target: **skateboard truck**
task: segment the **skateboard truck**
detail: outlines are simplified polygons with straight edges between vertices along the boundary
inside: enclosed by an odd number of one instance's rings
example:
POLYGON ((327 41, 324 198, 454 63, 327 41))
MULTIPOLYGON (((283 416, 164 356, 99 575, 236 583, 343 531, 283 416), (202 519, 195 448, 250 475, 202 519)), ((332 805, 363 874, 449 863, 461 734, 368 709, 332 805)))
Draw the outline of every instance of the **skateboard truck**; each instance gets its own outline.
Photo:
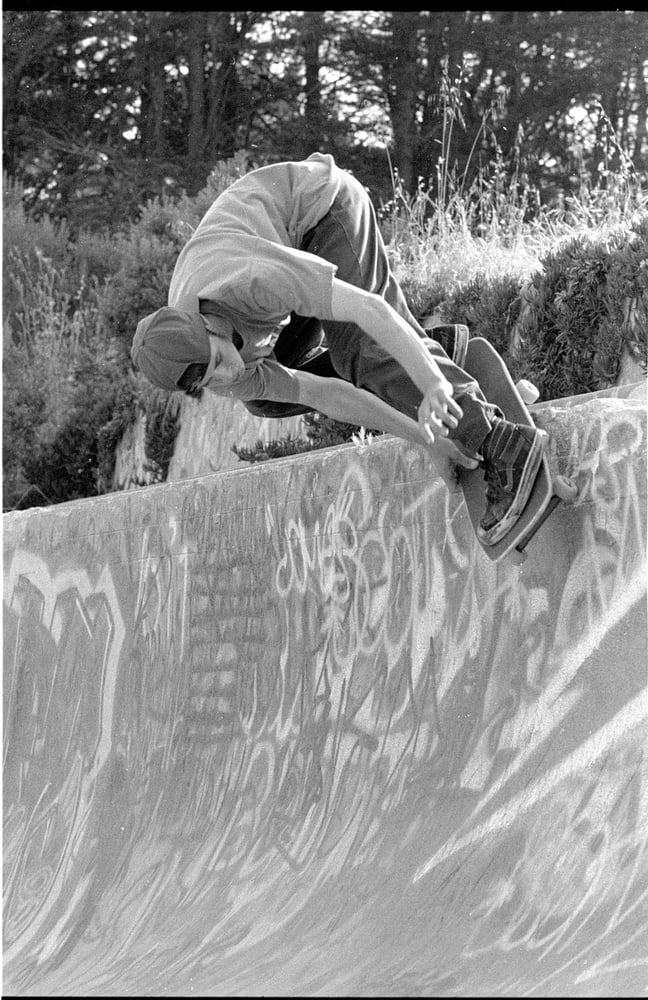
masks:
POLYGON ((553 493, 540 517, 536 520, 525 535, 521 536, 514 548, 509 551, 508 555, 516 565, 522 565, 528 557, 526 548, 539 529, 553 512, 561 501, 568 503, 574 502, 578 496, 578 487, 575 481, 569 477, 559 474, 554 477, 551 482, 553 493))

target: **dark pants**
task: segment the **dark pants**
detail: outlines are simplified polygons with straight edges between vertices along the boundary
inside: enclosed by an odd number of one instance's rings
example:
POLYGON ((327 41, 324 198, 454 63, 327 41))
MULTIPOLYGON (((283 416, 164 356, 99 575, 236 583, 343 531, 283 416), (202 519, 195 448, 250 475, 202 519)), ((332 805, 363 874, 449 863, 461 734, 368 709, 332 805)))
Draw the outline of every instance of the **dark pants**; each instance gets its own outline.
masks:
MULTIPOLYGON (((319 376, 331 378, 340 377, 333 366, 326 344, 324 329, 318 319, 302 317, 292 312, 290 321, 282 331, 275 345, 274 354, 276 360, 286 367, 306 371, 319 376)), ((311 407, 304 405, 263 400, 245 402, 246 408, 257 417, 281 418, 313 412, 311 407)))
MULTIPOLYGON (((317 255, 335 264, 338 278, 365 290, 381 295, 412 328, 421 339, 454 389, 454 395, 464 414, 457 428, 449 436, 469 452, 478 452, 490 428, 493 407, 488 404, 477 382, 450 360, 440 344, 428 336, 409 310, 402 291, 391 270, 372 204, 362 185, 345 172, 343 183, 330 211, 305 237, 300 249, 317 255)), ((293 316, 274 347, 277 360, 289 367, 309 370, 321 375, 340 377, 376 395, 390 405, 417 421, 422 394, 401 365, 356 324, 328 321, 293 316), (301 352, 304 362, 297 364, 301 352)), ((286 412, 285 405, 263 401, 247 404, 251 412, 266 416, 287 416, 295 412, 308 412, 308 407, 289 407, 290 413, 286 412), (280 407, 282 412, 269 413, 267 409, 280 407)))

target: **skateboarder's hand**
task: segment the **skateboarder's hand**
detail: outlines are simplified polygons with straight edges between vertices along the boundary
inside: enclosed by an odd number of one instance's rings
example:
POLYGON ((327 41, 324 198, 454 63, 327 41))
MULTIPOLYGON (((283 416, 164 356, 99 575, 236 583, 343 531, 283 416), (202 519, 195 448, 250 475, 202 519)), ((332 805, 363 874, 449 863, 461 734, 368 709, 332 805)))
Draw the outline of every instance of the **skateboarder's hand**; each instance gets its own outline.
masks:
POLYGON ((466 469, 476 469, 480 466, 478 458, 473 458, 463 453, 451 439, 438 439, 431 449, 430 449, 434 455, 439 455, 454 464, 462 467, 466 469))
POLYGON ((453 397, 453 388, 450 382, 441 375, 435 385, 425 393, 418 411, 418 422, 431 444, 435 443, 439 438, 447 438, 450 431, 456 428, 463 415, 461 408, 453 397))

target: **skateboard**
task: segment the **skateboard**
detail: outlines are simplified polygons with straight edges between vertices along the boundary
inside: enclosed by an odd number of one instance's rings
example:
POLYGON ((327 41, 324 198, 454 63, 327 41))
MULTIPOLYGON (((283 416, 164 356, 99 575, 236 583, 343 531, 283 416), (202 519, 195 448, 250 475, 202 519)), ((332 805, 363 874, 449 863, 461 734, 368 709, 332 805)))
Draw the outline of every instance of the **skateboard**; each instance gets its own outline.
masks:
MULTIPOLYGON (((572 502, 578 495, 577 485, 569 477, 553 474, 545 449, 539 470, 526 507, 515 525, 501 540, 493 545, 483 544, 476 532, 485 509, 486 493, 484 474, 481 468, 474 470, 458 469, 458 477, 472 524, 482 549, 492 561, 497 562, 507 557, 520 564, 527 558, 526 547, 541 526, 561 501, 572 502)), ((536 426, 526 405, 539 395, 533 385, 525 380, 515 384, 499 353, 484 338, 471 338, 468 343, 467 355, 463 368, 478 381, 487 399, 500 407, 507 419, 520 424, 536 426)))

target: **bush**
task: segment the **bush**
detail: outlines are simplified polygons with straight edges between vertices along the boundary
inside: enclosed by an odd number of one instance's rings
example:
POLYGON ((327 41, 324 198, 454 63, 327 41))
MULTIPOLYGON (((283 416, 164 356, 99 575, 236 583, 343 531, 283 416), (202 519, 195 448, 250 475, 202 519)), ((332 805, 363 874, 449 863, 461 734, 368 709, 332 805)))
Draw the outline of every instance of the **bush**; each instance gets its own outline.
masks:
POLYGON ((14 279, 15 306, 4 322, 4 370, 3 415, 4 427, 3 470, 3 508, 13 509, 27 490, 35 490, 52 504, 99 493, 99 433, 102 426, 112 420, 125 382, 126 356, 115 340, 104 340, 100 330, 96 284, 81 283, 73 295, 69 291, 69 270, 45 257, 36 249, 27 253, 12 252, 10 262, 14 279))
POLYGON ((610 255, 606 278, 605 300, 606 310, 605 322, 608 327, 618 330, 631 356, 646 365, 648 326, 648 211, 635 213, 628 224, 615 227, 609 238, 610 255))
POLYGON ((13 509, 32 484, 26 476, 24 466, 29 456, 37 451, 39 428, 47 402, 48 388, 47 374, 43 366, 33 363, 27 365, 24 353, 19 351, 13 343, 10 336, 4 336, 3 350, 3 510, 13 509))
POLYGON ((626 224, 609 231, 585 232, 566 238, 544 256, 542 270, 535 273, 522 292, 523 305, 515 334, 515 354, 519 368, 540 390, 541 398, 556 398, 603 389, 613 384, 617 376, 625 344, 633 355, 645 361, 646 345, 646 296, 648 281, 648 213, 642 213, 626 224))
POLYGON ((66 293, 72 301, 81 288, 100 287, 119 267, 121 249, 107 232, 92 232, 82 230, 73 237, 65 221, 54 222, 45 215, 33 220, 23 209, 23 188, 5 176, 3 195, 3 316, 8 317, 42 300, 41 282, 51 281, 52 273, 47 267, 52 264, 57 275, 57 291, 66 293))
POLYGON ((100 309, 102 326, 121 340, 125 348, 129 349, 139 320, 167 303, 168 287, 180 246, 171 239, 134 230, 127 236, 118 238, 121 262, 120 270, 108 280, 104 289, 100 309))
POLYGON ((168 469, 174 450, 179 425, 178 420, 181 398, 179 393, 169 393, 149 385, 141 393, 139 402, 145 417, 145 450, 148 461, 147 471, 152 472, 156 482, 162 482, 166 480, 168 469))
POLYGON ((39 294, 33 276, 34 271, 38 272, 38 260, 43 257, 61 264, 65 261, 68 251, 68 232, 65 224, 55 224, 46 217, 36 221, 29 218, 25 212, 22 199, 23 195, 22 187, 4 175, 3 184, 3 317, 9 316, 34 300, 32 293, 39 294))
POLYGON ((490 277, 480 272, 466 283, 453 290, 443 301, 438 311, 438 315, 443 322, 461 323, 469 326, 470 336, 486 338, 510 365, 514 359, 510 358, 510 344, 512 331, 518 318, 521 304, 520 295, 521 283, 518 277, 507 274, 490 277))

